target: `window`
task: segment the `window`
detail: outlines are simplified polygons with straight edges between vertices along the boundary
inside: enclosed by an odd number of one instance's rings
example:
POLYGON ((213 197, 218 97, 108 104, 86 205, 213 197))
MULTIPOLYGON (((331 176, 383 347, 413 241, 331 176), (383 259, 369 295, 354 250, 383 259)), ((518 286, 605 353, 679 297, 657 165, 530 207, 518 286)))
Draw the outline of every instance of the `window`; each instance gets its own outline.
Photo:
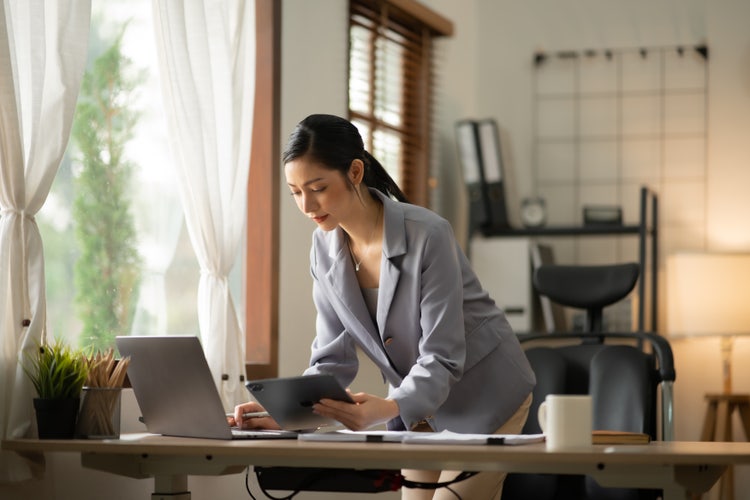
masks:
POLYGON ((432 103, 433 69, 432 65, 433 37, 452 35, 452 23, 413 0, 350 0, 349 103, 350 118, 360 131, 365 142, 365 148, 383 164, 411 202, 426 206, 428 202, 428 177, 430 161, 430 139, 432 103))
MULTIPOLYGON (((102 349, 113 345, 114 336, 132 334, 199 334, 196 303, 200 270, 185 228, 167 137, 153 36, 151 0, 93 0, 87 73, 92 76, 82 85, 70 143, 45 205, 37 217, 45 248, 48 336, 66 339, 69 343, 102 349)), ((243 309, 242 278, 245 267, 239 256, 230 275, 230 285, 239 309, 243 309)), ((270 0, 258 0, 258 4, 266 5, 270 0)))
MULTIPOLYGON (((117 55, 127 61, 127 75, 132 82, 128 95, 120 94, 114 101, 133 113, 132 135, 123 142, 122 157, 129 165, 127 181, 118 186, 105 182, 103 201, 113 199, 112 190, 122 188, 124 197, 119 205, 133 220, 134 231, 126 233, 122 247, 136 247, 138 278, 132 286, 115 286, 103 291, 90 291, 95 299, 118 297, 120 324, 109 323, 103 330, 105 339, 95 339, 98 347, 110 346, 114 336, 134 332, 146 334, 160 333, 199 334, 196 302, 200 269, 185 228, 168 150, 153 38, 151 0, 93 0, 90 48, 91 62, 121 37, 117 55)), ((248 212, 256 219, 263 213, 264 223, 248 226, 246 248, 229 277, 237 307, 246 311, 247 374, 257 379, 277 374, 278 250, 278 217, 279 181, 277 168, 251 168, 248 189, 248 212)), ((77 230, 81 223, 74 210, 75 199, 81 192, 82 160, 76 140, 72 138, 47 200, 37 219, 45 247, 48 334, 74 344, 94 345, 90 335, 84 333, 83 311, 77 298, 80 288, 75 277, 84 253, 77 230)), ((252 155, 252 165, 275 165, 279 157, 280 3, 273 0, 256 0, 257 73, 252 155)), ((95 222, 99 209, 83 210, 95 222)), ((98 155, 103 162, 111 162, 111 154, 98 155)), ((99 236, 82 231, 86 237, 96 241, 99 236)), ((113 309, 111 300, 105 309, 113 309)))

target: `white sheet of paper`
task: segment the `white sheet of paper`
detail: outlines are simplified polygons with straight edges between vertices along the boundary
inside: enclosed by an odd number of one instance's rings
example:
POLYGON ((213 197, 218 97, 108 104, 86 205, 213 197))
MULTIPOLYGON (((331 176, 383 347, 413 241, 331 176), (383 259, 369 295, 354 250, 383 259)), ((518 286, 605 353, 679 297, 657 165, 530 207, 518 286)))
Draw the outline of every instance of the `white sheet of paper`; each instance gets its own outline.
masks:
POLYGON ((458 433, 450 431, 435 432, 421 432, 381 431, 377 430, 363 431, 340 430, 331 432, 303 433, 298 436, 299 441, 338 441, 361 442, 402 442, 406 444, 429 444, 514 445, 519 445, 544 442, 544 434, 484 434, 458 433))
POLYGON ((402 442, 408 444, 460 444, 465 445, 472 444, 483 445, 487 444, 494 445, 518 445, 544 442, 544 434, 487 434, 455 433, 448 430, 435 433, 410 433, 402 438, 402 442))
POLYGON ((338 430, 337 431, 308 433, 300 433, 297 440, 306 441, 337 441, 360 442, 401 442, 404 434, 403 432, 395 431, 376 430, 362 431, 338 430))

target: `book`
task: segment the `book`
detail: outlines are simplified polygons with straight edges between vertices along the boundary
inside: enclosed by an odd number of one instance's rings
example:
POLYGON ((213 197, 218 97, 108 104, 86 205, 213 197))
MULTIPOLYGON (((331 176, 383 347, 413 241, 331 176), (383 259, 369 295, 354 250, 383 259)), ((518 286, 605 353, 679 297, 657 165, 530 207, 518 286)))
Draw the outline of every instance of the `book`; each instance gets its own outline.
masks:
POLYGON ((648 444, 651 440, 650 435, 643 433, 619 431, 603 430, 595 430, 592 434, 592 444, 648 444))

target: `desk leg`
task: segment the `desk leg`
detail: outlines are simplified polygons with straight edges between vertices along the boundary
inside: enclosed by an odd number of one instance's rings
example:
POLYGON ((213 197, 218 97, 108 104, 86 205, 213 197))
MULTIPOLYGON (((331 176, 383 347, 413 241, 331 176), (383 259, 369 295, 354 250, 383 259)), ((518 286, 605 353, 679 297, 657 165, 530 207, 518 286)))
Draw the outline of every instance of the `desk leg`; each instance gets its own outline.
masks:
POLYGON ((677 485, 670 485, 662 489, 662 493, 661 500, 683 500, 688 499, 690 495, 688 491, 684 488, 677 485))
POLYGON ((151 500, 191 500, 191 495, 188 489, 188 480, 187 475, 158 475, 154 477, 154 492, 151 496, 151 500))
POLYGON ((702 494, 691 493, 689 496, 687 492, 708 492, 720 479, 727 470, 727 466, 712 466, 701 465, 697 466, 677 466, 674 470, 674 481, 663 486, 663 500, 682 499, 690 498, 693 500, 701 500, 702 494))

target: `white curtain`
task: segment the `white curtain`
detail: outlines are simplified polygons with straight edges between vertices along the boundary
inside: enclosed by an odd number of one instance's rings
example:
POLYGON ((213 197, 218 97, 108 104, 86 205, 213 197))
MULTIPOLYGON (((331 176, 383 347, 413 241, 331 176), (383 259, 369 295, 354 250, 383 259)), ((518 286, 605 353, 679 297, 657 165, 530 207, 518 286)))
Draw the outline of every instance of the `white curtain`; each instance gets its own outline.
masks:
POLYGON ((166 273, 174 257, 182 227, 183 215, 178 195, 175 191, 173 185, 168 185, 165 178, 154 178, 148 179, 141 177, 138 183, 138 188, 133 196, 133 213, 138 236, 138 250, 143 263, 142 275, 138 295, 138 301, 131 329, 132 335, 168 335, 168 315, 166 287, 166 273))
MULTIPOLYGON (((91 4, 89 0, 0 0, 0 327, 0 429, 4 438, 23 437, 31 425, 33 389, 20 364, 24 356, 34 350, 45 338, 46 304, 43 247, 35 216, 45 201, 67 145, 75 106, 86 61, 91 4)), ((3 451, 0 455, 0 481, 20 481, 32 476, 28 465, 14 454, 3 451)))
POLYGON ((239 251, 245 217, 254 96, 255 48, 255 6, 253 0, 153 0, 157 51, 171 148, 178 174, 178 184, 189 235, 201 268, 198 296, 198 317, 203 346, 226 410, 249 398, 240 377, 244 375, 245 342, 243 330, 229 288, 228 275, 239 251))

